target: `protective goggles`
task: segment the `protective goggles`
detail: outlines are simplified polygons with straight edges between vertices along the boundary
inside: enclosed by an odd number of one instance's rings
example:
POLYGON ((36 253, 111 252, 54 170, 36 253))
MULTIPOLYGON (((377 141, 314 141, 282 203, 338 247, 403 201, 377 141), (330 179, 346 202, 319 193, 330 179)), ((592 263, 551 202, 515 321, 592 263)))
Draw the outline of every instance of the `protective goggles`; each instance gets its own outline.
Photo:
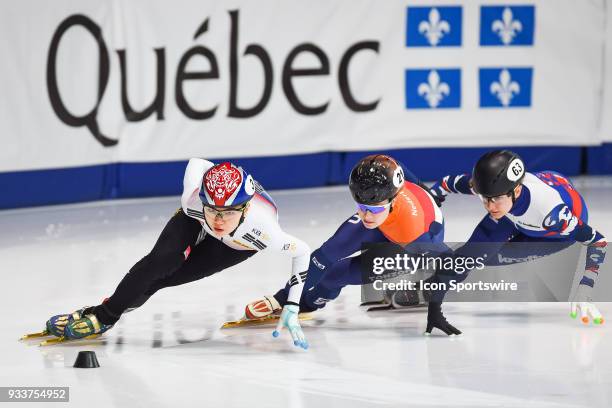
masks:
POLYGON ((242 214, 245 208, 246 208, 246 204, 238 207, 232 207, 225 209, 218 209, 210 206, 204 205, 204 212, 212 217, 229 218, 235 217, 242 214))
POLYGON ((511 198, 511 193, 501 195, 492 197, 486 197, 482 195, 479 194, 478 196, 484 204, 490 203, 497 204, 511 198))
POLYGON ((373 214, 378 214, 383 212, 392 205, 389 203, 382 205, 368 205, 357 203, 356 202, 357 209, 362 212, 364 212, 364 213, 368 211, 372 213, 373 214))

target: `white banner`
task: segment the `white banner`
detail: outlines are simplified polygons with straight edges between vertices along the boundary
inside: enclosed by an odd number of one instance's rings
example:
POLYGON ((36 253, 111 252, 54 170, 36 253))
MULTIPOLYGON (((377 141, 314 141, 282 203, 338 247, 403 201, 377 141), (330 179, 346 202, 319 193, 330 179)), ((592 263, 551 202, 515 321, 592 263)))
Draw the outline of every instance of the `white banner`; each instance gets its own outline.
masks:
POLYGON ((297 0, 231 1, 55 1, 32 0, 0 3, 1 90, 0 109, 0 171, 65 167, 114 162, 172 161, 195 157, 249 157, 317 152, 416 147, 515 145, 585 145, 597 143, 598 106, 602 83, 604 2, 546 1, 464 2, 343 0, 302 2, 297 0))
POLYGON ((606 4, 606 20, 607 22, 605 32, 604 68, 604 80, 602 96, 602 103, 599 111, 600 116, 599 139, 604 142, 612 143, 612 3, 608 2, 606 4))

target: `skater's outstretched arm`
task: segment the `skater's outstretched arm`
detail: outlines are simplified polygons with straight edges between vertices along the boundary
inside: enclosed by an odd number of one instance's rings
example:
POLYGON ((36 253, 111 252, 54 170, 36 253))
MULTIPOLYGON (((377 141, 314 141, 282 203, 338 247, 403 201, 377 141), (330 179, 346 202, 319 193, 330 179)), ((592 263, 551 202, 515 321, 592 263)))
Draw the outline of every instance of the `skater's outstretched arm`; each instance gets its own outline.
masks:
POLYGON ((429 190, 429 191, 438 201, 443 202, 449 193, 461 194, 474 195, 475 193, 471 185, 471 175, 467 173, 463 174, 455 175, 447 175, 433 185, 429 190))
POLYGON ((584 273, 571 305, 571 317, 575 318, 579 315, 583 323, 588 323, 590 318, 596 324, 603 323, 603 318, 599 310, 592 302, 592 292, 599 275, 599 270, 604 261, 607 247, 607 240, 603 235, 573 213, 567 205, 562 204, 556 207, 545 217, 543 225, 552 236, 567 237, 587 246, 587 250, 584 273))
POLYGON ((278 251, 287 254, 292 257, 292 263, 291 276, 287 284, 289 287, 289 292, 287 300, 284 306, 277 326, 273 333, 273 337, 279 337, 282 328, 287 328, 292 338, 295 345, 304 349, 308 349, 308 343, 299 322, 298 316, 299 310, 299 303, 307 276, 308 269, 311 251, 308 244, 283 231, 277 223, 270 227, 271 245, 268 247, 278 251))

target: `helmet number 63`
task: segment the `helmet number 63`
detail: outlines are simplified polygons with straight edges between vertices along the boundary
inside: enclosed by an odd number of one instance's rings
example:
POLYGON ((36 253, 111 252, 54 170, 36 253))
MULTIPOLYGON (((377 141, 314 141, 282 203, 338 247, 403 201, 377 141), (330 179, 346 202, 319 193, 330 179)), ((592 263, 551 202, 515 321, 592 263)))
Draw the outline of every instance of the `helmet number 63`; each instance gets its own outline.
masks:
POLYGON ((515 176, 518 176, 522 174, 523 170, 523 168, 520 162, 521 161, 515 161, 512 167, 512 171, 515 176))

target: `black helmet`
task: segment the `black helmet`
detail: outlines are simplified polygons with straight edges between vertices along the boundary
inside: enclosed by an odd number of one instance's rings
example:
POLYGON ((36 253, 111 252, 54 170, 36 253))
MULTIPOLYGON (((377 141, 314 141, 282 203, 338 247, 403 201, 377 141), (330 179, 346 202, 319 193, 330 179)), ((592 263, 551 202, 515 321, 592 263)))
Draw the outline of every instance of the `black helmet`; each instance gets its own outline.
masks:
POLYGON ((513 193, 514 188, 521 183, 525 175, 525 167, 521 158, 514 152, 507 150, 496 150, 484 154, 477 162, 474 167, 472 174, 472 186, 475 192, 485 197, 493 197, 513 193))
POLYGON ((356 202, 361 204, 370 205, 393 199, 397 194, 404 183, 404 174, 401 166, 394 159, 386 155, 378 154, 368 156, 359 161, 354 167, 351 172, 349 180, 349 187, 353 197, 356 202))

